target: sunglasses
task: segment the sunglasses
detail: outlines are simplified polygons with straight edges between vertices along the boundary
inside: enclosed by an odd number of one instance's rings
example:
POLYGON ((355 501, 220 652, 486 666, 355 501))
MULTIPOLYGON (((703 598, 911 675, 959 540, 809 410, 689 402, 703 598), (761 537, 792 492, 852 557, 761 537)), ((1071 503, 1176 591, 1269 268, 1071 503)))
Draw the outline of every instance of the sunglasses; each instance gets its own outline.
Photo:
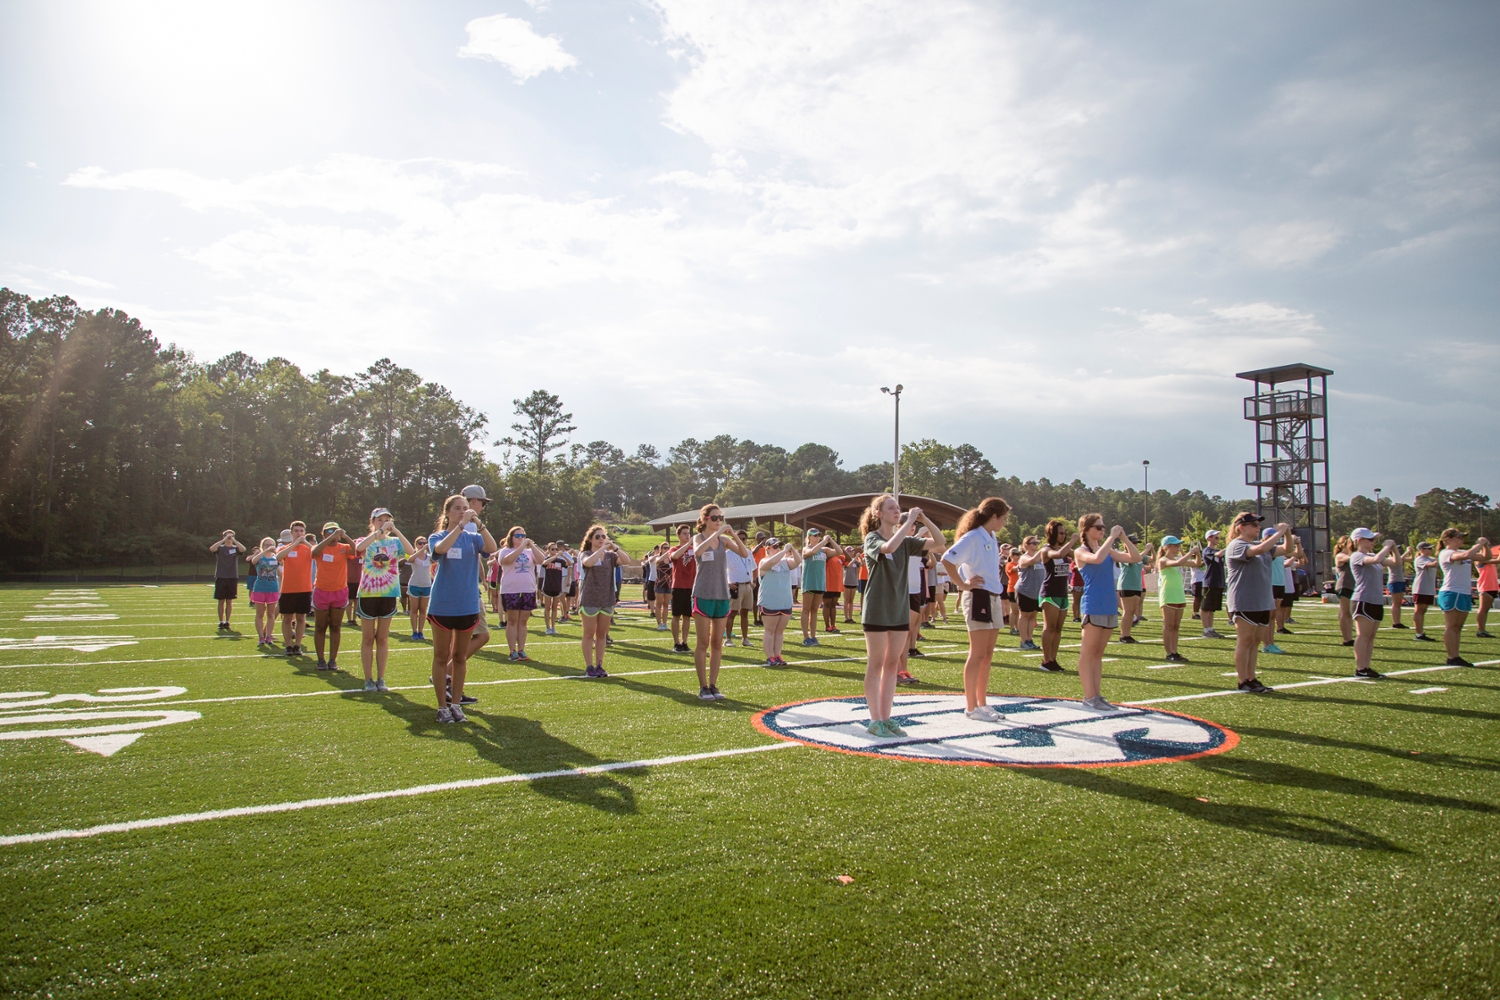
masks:
POLYGON ((607 539, 607 535, 600 533, 596 533, 591 536, 591 540, 607 539))
POLYGON ((723 515, 710 515, 708 520, 712 522, 723 522, 723 515))

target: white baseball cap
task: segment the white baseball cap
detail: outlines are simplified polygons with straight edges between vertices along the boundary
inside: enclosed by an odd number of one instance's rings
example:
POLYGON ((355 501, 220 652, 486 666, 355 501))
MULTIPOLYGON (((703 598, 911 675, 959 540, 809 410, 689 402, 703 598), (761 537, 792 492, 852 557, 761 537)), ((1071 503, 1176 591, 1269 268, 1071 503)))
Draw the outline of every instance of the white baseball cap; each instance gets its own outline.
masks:
POLYGON ((1358 527, 1351 532, 1351 538, 1357 540, 1373 539, 1377 538, 1377 534, 1366 527, 1358 527))

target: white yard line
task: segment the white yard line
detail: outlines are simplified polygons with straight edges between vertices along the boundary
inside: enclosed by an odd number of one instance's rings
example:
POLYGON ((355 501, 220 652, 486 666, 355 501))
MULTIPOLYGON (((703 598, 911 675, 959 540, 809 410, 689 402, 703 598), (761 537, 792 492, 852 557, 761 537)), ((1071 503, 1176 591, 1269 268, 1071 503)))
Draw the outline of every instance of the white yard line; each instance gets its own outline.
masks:
POLYGON ((72 829, 58 829, 34 833, 0 836, 0 847, 57 840, 89 838, 111 833, 119 833, 225 819, 355 804, 386 799, 407 798, 443 792, 555 778, 586 776, 624 770, 642 769, 803 746, 797 743, 779 741, 774 743, 699 753, 669 756, 539 772, 502 775, 373 792, 179 814, 72 829))
MULTIPOLYGON (((1155 704, 1243 694, 1248 693, 1233 689, 1226 689, 1193 694, 1141 700, 1121 701, 1120 704, 1133 705, 1155 704)), ((1359 683, 1374 684, 1378 682, 1352 676, 1338 678, 1322 679, 1278 685, 1274 686, 1272 690, 1283 690, 1302 687, 1354 682, 1359 683)), ((1383 677, 1393 677, 1464 668, 1444 665, 1386 672, 1383 677)), ((1500 660, 1476 662, 1474 666, 1487 666, 1500 664, 1500 660)))

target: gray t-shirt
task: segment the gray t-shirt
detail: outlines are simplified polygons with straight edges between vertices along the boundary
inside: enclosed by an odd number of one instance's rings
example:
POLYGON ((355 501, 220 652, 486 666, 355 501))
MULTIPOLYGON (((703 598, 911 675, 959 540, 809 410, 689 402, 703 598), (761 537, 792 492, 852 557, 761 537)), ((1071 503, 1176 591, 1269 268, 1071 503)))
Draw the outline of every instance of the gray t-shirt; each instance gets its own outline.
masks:
POLYGON ((1038 562, 1030 566, 1018 566, 1016 593, 1026 596, 1032 599, 1039 599, 1047 571, 1045 562, 1038 562))
POLYGON ((1229 543, 1225 551, 1225 558, 1227 581, 1227 608, 1230 613, 1270 611, 1275 607, 1271 579, 1272 554, 1250 555, 1249 550, 1253 543, 1243 539, 1235 539, 1229 543))
POLYGON ((1380 552, 1367 553, 1356 550, 1350 557, 1350 568, 1355 580, 1355 587, 1352 600, 1359 603, 1376 604, 1384 604, 1384 568, 1380 561, 1380 552))
POLYGON ((237 548, 230 544, 226 544, 216 551, 216 578, 230 580, 237 579, 239 574, 241 554, 237 548))
POLYGON ((696 558, 697 568, 691 595, 696 599, 723 601, 729 600, 728 577, 728 557, 730 550, 720 544, 717 548, 704 549, 696 558))
POLYGON ((602 555, 596 564, 584 567, 582 586, 580 592, 580 606, 590 608, 613 608, 616 603, 614 583, 614 570, 618 559, 612 551, 602 555))
POLYGON ((1428 555, 1418 554, 1413 561, 1414 574, 1412 590, 1413 594, 1428 595, 1436 595, 1436 576, 1439 563, 1438 559, 1428 555))

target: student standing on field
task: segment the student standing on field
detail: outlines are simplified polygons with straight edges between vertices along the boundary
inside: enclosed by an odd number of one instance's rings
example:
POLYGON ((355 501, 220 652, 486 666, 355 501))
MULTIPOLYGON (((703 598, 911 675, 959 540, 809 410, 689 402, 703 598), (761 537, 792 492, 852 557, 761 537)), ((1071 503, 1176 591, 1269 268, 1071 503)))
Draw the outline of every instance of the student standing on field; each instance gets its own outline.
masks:
POLYGON ((441 724, 466 721, 461 707, 471 633, 482 614, 480 575, 484 556, 498 550, 497 544, 463 495, 453 495, 446 500, 435 531, 428 539, 437 566, 428 618, 434 629, 432 678, 438 705, 437 721, 441 724), (477 534, 465 530, 469 524, 477 524, 477 534))
POLYGON ((275 555, 276 540, 268 536, 261 540, 260 547, 246 558, 252 569, 250 584, 250 601, 256 612, 256 626, 259 646, 272 645, 274 624, 280 589, 279 563, 275 555))
POLYGON ((1084 707, 1092 711, 1113 711, 1115 707, 1101 697, 1102 657, 1111 632, 1119 625, 1121 612, 1115 584, 1114 562, 1126 565, 1140 562, 1142 557, 1122 526, 1116 526, 1106 534, 1102 514, 1092 513, 1079 518, 1078 531, 1081 542, 1073 555, 1074 563, 1084 579, 1084 592, 1081 605, 1083 624, 1078 668, 1084 707), (1117 542, 1123 549, 1115 549, 1117 542))
POLYGON ((1441 533, 1440 542, 1443 547, 1438 556, 1443 582, 1438 594, 1437 603, 1445 618, 1444 641, 1447 654, 1446 666, 1473 666, 1460 653, 1461 632, 1472 606, 1473 575, 1472 568, 1476 560, 1488 557, 1489 542, 1483 537, 1471 548, 1463 550, 1464 535, 1459 529, 1450 527, 1441 533))
POLYGON ((276 556, 282 567, 282 582, 279 603, 285 652, 287 656, 300 656, 306 628, 306 618, 312 611, 313 576, 311 546, 306 542, 306 525, 298 519, 290 524, 290 540, 277 551, 276 556))
POLYGON ((347 583, 349 563, 358 564, 353 542, 337 523, 330 521, 323 525, 323 538, 312 547, 312 556, 315 572, 313 604, 316 663, 316 670, 338 670, 336 659, 340 648, 344 610, 349 602, 347 583), (328 658, 324 659, 325 635, 328 641, 328 658))
POLYGON ((852 546, 844 546, 844 552, 845 562, 843 598, 843 623, 856 623, 853 616, 854 608, 854 599, 860 584, 861 560, 858 548, 852 546))
POLYGON ((780 538, 770 538, 759 549, 766 554, 757 565, 760 580, 759 597, 759 611, 763 624, 763 648, 766 655, 765 666, 783 666, 788 665, 782 656, 784 636, 795 608, 791 582, 791 570, 801 561, 796 546, 784 545, 780 538))
POLYGON ((1417 545, 1413 559, 1412 593, 1414 605, 1413 615, 1414 623, 1414 641, 1435 642, 1425 631, 1426 610, 1436 602, 1439 561, 1434 555, 1434 545, 1428 541, 1422 541, 1417 545))
POLYGON ((345 579, 347 599, 344 609, 346 616, 346 624, 353 625, 357 622, 356 612, 360 581, 362 572, 362 561, 352 549, 353 540, 349 539, 350 556, 347 560, 345 579))
POLYGON ((724 632, 729 613, 730 602, 726 557, 731 553, 749 556, 749 550, 737 537, 725 521, 718 505, 708 504, 701 509, 693 540, 692 554, 697 564, 692 595, 693 621, 696 639, 695 666, 700 684, 700 700, 723 700, 715 682, 721 668, 724 632))
POLYGON ((916 506, 903 515, 895 498, 890 494, 877 495, 860 517, 859 526, 868 576, 861 604, 861 623, 867 646, 867 667, 864 682, 865 701, 871 718, 866 730, 873 736, 900 739, 908 734, 891 720, 895 689, 909 640, 911 617, 908 575, 912 557, 943 548, 941 529, 916 506), (920 522, 932 533, 928 539, 913 537, 913 530, 920 522))
POLYGON ((1396 560, 1394 539, 1388 539, 1378 553, 1375 548, 1376 534, 1368 528, 1358 527, 1350 535, 1356 549, 1350 557, 1350 567, 1356 582, 1353 598, 1353 612, 1356 631, 1355 659, 1356 663, 1355 676, 1366 679, 1378 679, 1383 677, 1370 666, 1377 632, 1384 615, 1385 605, 1384 579, 1385 571, 1396 560))
POLYGON ((536 603, 536 566, 545 559, 545 553, 528 536, 523 526, 514 526, 508 533, 495 561, 499 574, 499 597, 506 619, 506 635, 510 661, 524 661, 528 659, 526 651, 527 623, 536 603))
POLYGON ((1196 545, 1185 555, 1181 553, 1182 541, 1175 535, 1166 535, 1161 542, 1161 550, 1157 557, 1158 585, 1158 598, 1163 620, 1163 642, 1166 653, 1165 658, 1170 663, 1188 663, 1178 650, 1181 624, 1187 601, 1184 585, 1183 567, 1196 567, 1202 565, 1196 545))
POLYGON ((387 691, 384 677, 388 658, 389 629, 399 606, 399 560, 412 553, 412 546, 396 526, 391 512, 383 507, 372 510, 370 518, 370 533, 356 542, 356 550, 362 558, 362 571, 356 610, 362 632, 361 655, 366 691, 387 691), (377 674, 372 678, 372 659, 377 674))
POLYGON ((1500 594, 1500 574, 1497 574, 1497 564, 1500 560, 1494 553, 1487 553, 1484 557, 1474 560, 1479 569, 1477 589, 1479 593, 1479 606, 1476 618, 1476 638, 1494 638, 1495 636, 1487 631, 1487 621, 1491 610, 1500 594))
POLYGON ((956 527, 954 544, 942 554, 942 564, 950 580, 960 592, 958 611, 964 619, 969 639, 969 648, 963 672, 967 717, 975 721, 998 722, 1003 717, 988 705, 988 689, 994 650, 1003 620, 1001 594, 1004 588, 996 533, 1003 529, 1010 507, 1003 498, 989 497, 961 516, 956 527))
POLYGON ((1016 582, 1013 589, 1014 603, 1018 613, 1018 628, 1021 639, 1018 649, 1035 652, 1041 648, 1034 641, 1036 620, 1041 608, 1042 593, 1047 571, 1040 544, 1040 539, 1033 534, 1023 539, 1021 551, 1014 564, 1016 569, 1016 582))
MULTIPOLYGON (((1135 644, 1139 642, 1131 634, 1131 628, 1142 612, 1144 599, 1144 571, 1142 562, 1122 563, 1115 559, 1118 566, 1118 579, 1116 585, 1118 597, 1120 623, 1119 627, 1120 635, 1118 642, 1125 644, 1135 644)), ((1133 535, 1126 535, 1127 540, 1133 545, 1138 544, 1138 538, 1133 535)))
POLYGON ((410 604, 411 638, 419 641, 425 638, 425 626, 432 585, 432 562, 428 546, 428 539, 424 536, 413 539, 414 551, 403 563, 410 568, 410 576, 407 586, 410 604))
POLYGON ((615 574, 617 567, 624 565, 638 565, 633 558, 608 537, 607 527, 596 523, 588 529, 580 546, 581 566, 583 573, 580 601, 580 611, 582 627, 582 649, 588 678, 608 678, 603 662, 616 603, 615 574))
POLYGON ((678 545, 667 552, 671 567, 672 588, 671 593, 671 626, 675 652, 692 652, 687 641, 692 623, 692 597, 697 568, 697 563, 693 555, 693 532, 690 526, 682 525, 677 528, 678 545))
POLYGON ((1200 610, 1203 638, 1227 638, 1213 629, 1214 615, 1223 609, 1223 602, 1227 584, 1227 575, 1223 552, 1220 548, 1221 533, 1216 529, 1210 529, 1205 535, 1202 556, 1204 572, 1203 595, 1200 610))
POLYGON ((817 637, 818 619, 826 584, 826 566, 829 555, 837 547, 815 527, 807 530, 802 556, 802 605, 801 624, 804 646, 819 646, 817 637))
POLYGON ((1401 621, 1404 596, 1408 588, 1405 566, 1411 554, 1409 549, 1396 544, 1391 553, 1395 560, 1390 567, 1387 587, 1391 596, 1391 628, 1404 630, 1409 627, 1401 621))
POLYGON ((1270 628, 1275 603, 1271 587, 1271 561, 1278 544, 1290 530, 1290 526, 1283 523, 1269 537, 1260 538, 1260 525, 1266 518, 1246 511, 1236 516, 1231 526, 1231 539, 1224 553, 1228 586, 1227 590, 1229 618, 1236 628, 1235 665, 1239 691, 1265 695, 1272 690, 1261 683, 1256 675, 1257 657, 1264 630, 1270 628))
POLYGON ((732 551, 727 554, 731 605, 729 619, 729 629, 726 633, 726 642, 734 642, 733 626, 736 613, 740 618, 741 647, 752 646, 749 634, 750 622, 754 612, 754 584, 756 565, 752 555, 748 554, 748 536, 744 530, 735 533, 742 545, 746 546, 747 554, 743 555, 732 551))
POLYGON ((237 598, 238 590, 239 556, 247 551, 246 547, 237 541, 233 529, 225 529, 221 538, 208 548, 216 556, 215 582, 215 596, 220 631, 229 631, 233 603, 237 598))
POLYGON ((1057 661, 1063 629, 1068 610, 1070 582, 1073 570, 1071 559, 1079 540, 1077 535, 1069 535, 1067 522, 1059 518, 1051 518, 1046 527, 1046 544, 1040 550, 1041 562, 1046 568, 1046 574, 1043 582, 1041 604, 1043 616, 1042 660, 1038 667, 1045 672, 1063 672, 1064 668, 1057 661))

